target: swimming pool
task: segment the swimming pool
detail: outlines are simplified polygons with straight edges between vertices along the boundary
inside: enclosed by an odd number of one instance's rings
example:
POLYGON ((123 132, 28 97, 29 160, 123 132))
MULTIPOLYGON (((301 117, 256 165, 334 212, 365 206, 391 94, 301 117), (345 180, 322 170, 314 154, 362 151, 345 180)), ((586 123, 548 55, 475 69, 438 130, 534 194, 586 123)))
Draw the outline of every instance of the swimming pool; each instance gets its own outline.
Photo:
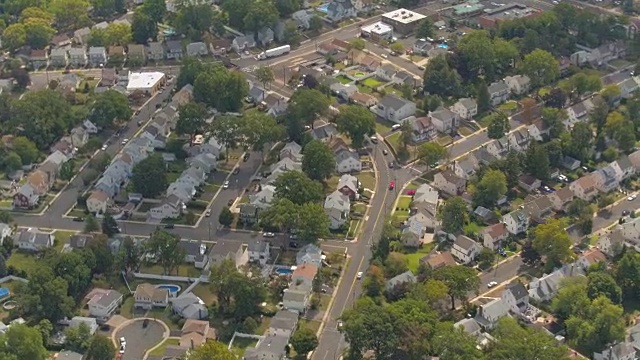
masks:
POLYGON ((167 289, 172 295, 174 295, 181 291, 181 286, 177 285, 167 284, 169 285, 158 285, 157 288, 163 289, 167 289))
POLYGON ((436 47, 443 49, 447 49, 449 48, 448 44, 440 44, 436 47))
POLYGON ((328 3, 317 7, 316 9, 319 11, 320 11, 326 14, 327 12, 328 14, 328 8, 329 4, 328 3))
POLYGON ((276 273, 280 275, 289 275, 293 273, 293 270, 285 268, 279 268, 275 270, 276 273))

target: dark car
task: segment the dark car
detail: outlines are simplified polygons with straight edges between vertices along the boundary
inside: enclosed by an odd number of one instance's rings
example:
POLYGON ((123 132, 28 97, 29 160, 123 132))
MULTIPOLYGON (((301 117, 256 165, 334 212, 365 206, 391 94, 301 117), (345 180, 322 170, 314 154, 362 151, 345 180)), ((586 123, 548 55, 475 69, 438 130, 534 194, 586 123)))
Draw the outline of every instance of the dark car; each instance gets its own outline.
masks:
POLYGON ((166 229, 174 229, 175 227, 175 225, 173 224, 167 224, 163 227, 166 229))
POLYGON ((246 161, 244 162, 248 161, 249 157, 250 157, 250 153, 246 152, 243 156, 243 161, 246 161))
POLYGON ((144 319, 142 326, 143 328, 147 328, 147 327, 149 323, 149 319, 144 319))
POLYGON ((239 172, 239 168, 237 167, 233 170, 232 174, 233 172, 233 175, 237 175, 239 172))
POLYGON ((75 217, 74 216, 73 221, 79 222, 83 222, 85 220, 84 217, 75 217))
POLYGON ((389 168, 393 169, 394 167, 395 169, 395 163, 394 161, 390 161, 389 164, 389 168))
POLYGON ((291 248, 298 248, 298 246, 299 246, 297 242, 290 242, 289 245, 291 248))
POLYGON ((626 216, 630 214, 630 211, 628 210, 623 210, 622 213, 623 216, 626 216))

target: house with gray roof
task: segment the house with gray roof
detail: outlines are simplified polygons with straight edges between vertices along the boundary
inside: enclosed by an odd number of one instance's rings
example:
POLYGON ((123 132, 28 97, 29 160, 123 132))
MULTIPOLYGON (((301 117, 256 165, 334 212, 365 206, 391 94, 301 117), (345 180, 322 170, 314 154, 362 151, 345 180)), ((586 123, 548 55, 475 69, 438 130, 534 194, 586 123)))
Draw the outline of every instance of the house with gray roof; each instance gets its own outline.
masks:
POLYGON ((267 46, 273 42, 275 37, 275 33, 274 32, 271 28, 267 27, 264 27, 258 31, 256 36, 257 36, 258 43, 262 45, 263 47, 267 46))
POLYGON ((632 343, 625 342, 622 342, 612 345, 601 352, 593 354, 593 360, 632 360, 636 359, 637 354, 636 349, 632 343))
POLYGON ((371 108, 372 111, 384 119, 399 124, 405 119, 411 116, 414 116, 416 112, 416 104, 409 100, 390 94, 383 97, 377 105, 371 108))
POLYGON ((267 209, 270 207, 275 195, 275 186, 271 185, 262 185, 260 191, 254 194, 249 194, 249 203, 263 210, 267 209))
POLYGON ((468 120, 472 118, 477 115, 478 110, 477 103, 474 99, 470 98, 460 98, 450 109, 457 114, 461 119, 468 120))
POLYGON ((454 328, 459 329, 457 328, 462 328, 465 332, 473 336, 477 336, 481 333, 482 329, 475 319, 471 318, 465 318, 455 323, 454 324, 454 328))
POLYGON ((243 36, 236 36, 233 40, 231 46, 237 53, 256 47, 255 37, 253 33, 248 33, 243 36))
POLYGON ((488 87, 489 95, 490 93, 491 104, 494 106, 500 105, 509 99, 510 93, 509 88, 507 84, 504 80, 500 80, 490 84, 488 87))
POLYGON ((481 325, 485 330, 489 330, 494 329, 500 319, 508 315, 509 311, 509 307, 504 303, 502 299, 498 298, 480 306, 476 315, 475 319, 477 323, 481 325))
POLYGON ((64 48, 56 48, 51 50, 51 52, 49 56, 49 63, 51 66, 58 67, 66 67, 68 63, 68 54, 66 49, 64 48))
POLYGON ((298 314, 294 312, 286 310, 280 310, 273 316, 269 325, 266 335, 269 336, 291 336, 295 330, 298 322, 298 314))
POLYGON ((217 242, 212 249, 210 255, 211 261, 213 266, 218 266, 225 260, 231 260, 236 266, 236 268, 240 268, 248 263, 248 255, 247 251, 243 248, 243 244, 239 242, 235 241, 226 241, 222 240, 217 242))
POLYGON ((387 281, 385 287, 387 291, 392 289, 397 286, 407 284, 411 284, 417 282, 417 278, 411 271, 407 271, 394 277, 388 280, 387 281))
POLYGON ((151 208, 148 213, 149 217, 156 220, 161 220, 165 219, 170 218, 174 219, 179 217, 182 213, 183 208, 185 201, 178 195, 182 195, 174 187, 170 193, 168 189, 168 196, 163 199, 160 204, 156 206, 151 208))
POLYGON ((179 247, 185 251, 185 257, 184 262, 192 264, 198 269, 203 269, 207 265, 208 261, 207 251, 207 247, 202 241, 198 240, 190 240, 186 241, 184 240, 179 242, 179 247))
POLYGON ((506 286, 501 296, 501 298, 505 304, 509 307, 509 310, 515 314, 519 314, 523 313, 529 305, 529 295, 528 291, 524 285, 519 281, 517 281, 506 286))
POLYGON ((478 254, 479 254, 481 249, 481 245, 472 239, 464 235, 459 235, 455 240, 453 246, 451 250, 452 255, 457 259, 464 264, 467 264, 473 261, 478 254))
POLYGON ((197 169, 201 169, 206 174, 208 174, 215 170, 217 166, 217 157, 210 153, 202 153, 188 159, 187 162, 190 166, 197 169))
POLYGON ((248 203, 244 203, 239 205, 239 219, 241 223, 250 225, 255 223, 258 221, 259 211, 260 210, 256 205, 248 203))
POLYGON ((182 294, 178 297, 170 300, 173 313, 180 315, 184 319, 194 319, 199 320, 208 318, 208 310, 206 304, 197 296, 194 293, 190 292, 182 294))
POLYGON ((97 289, 95 293, 87 303, 90 315, 97 318, 107 319, 113 315, 122 303, 123 295, 117 291, 112 289, 97 289))
POLYGON ((148 60, 156 61, 160 61, 164 59, 165 55, 165 50, 161 43, 159 42, 149 42, 147 46, 146 47, 146 56, 148 60))
POLYGON ((558 292, 562 280, 567 277, 580 276, 584 276, 584 271, 581 266, 574 264, 567 264, 549 274, 547 274, 540 278, 534 278, 529 284, 529 297, 538 301, 550 301, 558 292))
POLYGON ((261 339, 255 347, 247 348, 243 356, 244 360, 255 360, 278 359, 283 359, 287 353, 286 349, 289 343, 289 336, 279 335, 277 336, 268 336, 261 339))
POLYGON ((270 258, 270 246, 268 242, 263 240, 253 240, 248 243, 248 247, 247 249, 250 262, 257 262, 262 266, 266 265, 267 262, 270 258))
POLYGON ((284 309, 291 311, 295 311, 301 313, 306 312, 309 303, 310 293, 309 289, 298 289, 293 287, 291 288, 285 289, 283 296, 283 305, 284 309))
POLYGON ((88 60, 89 64, 93 67, 98 67, 106 64, 108 59, 107 52, 105 47, 89 47, 88 56, 88 60))
POLYGON ((259 104, 260 103, 264 100, 265 94, 265 90, 260 87, 254 85, 249 89, 248 99, 255 104, 259 104))
POLYGON ((279 154, 279 158, 282 159, 287 158, 297 162, 302 162, 302 148, 297 142, 291 141, 286 144, 282 149, 279 154))
POLYGON ((329 228, 335 230, 345 226, 349 220, 350 208, 350 202, 349 197, 336 190, 326 197, 324 204, 324 210, 330 221, 329 228))
POLYGON ((510 76, 505 77, 504 81, 505 81, 510 91, 517 96, 522 95, 528 92, 530 88, 530 84, 531 82, 529 77, 525 75, 516 75, 510 76))
POLYGON ((298 252, 296 256, 296 265, 300 266, 304 264, 312 264, 319 268, 322 266, 322 250, 315 245, 311 244, 307 244, 301 248, 298 252))
POLYGON ((409 247, 417 248, 422 244, 422 240, 425 234, 426 227, 427 227, 420 217, 413 216, 407 220, 405 224, 402 229, 401 241, 404 246, 409 247))
POLYGON ((18 246, 19 249, 29 251, 41 251, 53 246, 55 237, 52 233, 47 233, 36 230, 29 228, 30 229, 25 229, 18 232, 14 235, 14 244, 18 246))
POLYGON ((86 27, 74 31, 74 41, 79 44, 82 45, 86 44, 90 34, 90 28, 86 27))
POLYGON ((455 133, 460 122, 460 118, 458 114, 444 107, 440 107, 434 111, 429 112, 429 116, 433 125, 439 132, 447 134, 451 134, 455 133))
POLYGON ((315 140, 320 140, 324 142, 331 140, 335 136, 339 134, 334 124, 330 123, 323 126, 317 127, 310 131, 311 137, 315 140))
POLYGON ((349 18, 357 16, 357 10, 352 1, 350 0, 335 0, 330 2, 327 8, 327 12, 325 18, 333 23, 338 23, 343 20, 349 18))
POLYGON ((170 40, 165 42, 166 54, 167 59, 173 59, 178 60, 182 58, 183 56, 183 51, 182 44, 180 40, 170 40))
POLYGON ((194 43, 189 43, 186 48, 187 56, 194 57, 206 56, 209 52, 208 51, 207 45, 203 42, 192 42, 194 43))

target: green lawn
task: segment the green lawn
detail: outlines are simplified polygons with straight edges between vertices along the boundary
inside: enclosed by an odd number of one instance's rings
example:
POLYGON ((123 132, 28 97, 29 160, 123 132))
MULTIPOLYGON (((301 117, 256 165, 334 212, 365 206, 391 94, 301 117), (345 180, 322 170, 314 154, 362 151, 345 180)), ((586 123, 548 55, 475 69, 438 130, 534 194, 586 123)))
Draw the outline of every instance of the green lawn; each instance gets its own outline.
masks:
POLYGON ((12 200, 0 200, 0 207, 5 208, 12 208, 12 200))
MULTIPOLYGON (((176 275, 181 276, 194 277, 198 277, 201 275, 201 271, 197 269, 193 266, 189 264, 184 264, 179 267, 178 275, 174 269, 169 275, 175 276, 176 275)), ((146 265, 141 267, 140 272, 143 273, 163 275, 164 271, 160 265, 146 265)))
POLYGON ((498 106, 499 109, 505 111, 514 111, 518 109, 518 105, 517 102, 513 101, 509 101, 505 103, 498 106))
POLYGON ((348 84, 352 82, 352 80, 342 75, 340 75, 335 78, 341 83, 344 84, 348 84))
POLYGON ((213 304, 216 299, 216 297, 212 292, 210 289, 208 284, 199 283, 199 284, 195 286, 192 292, 202 300, 208 305, 213 304))
POLYGON ((363 188, 372 189, 370 190, 375 190, 376 186, 376 182, 375 175, 373 172, 363 172, 358 175, 357 176, 358 180, 360 181, 363 188))
POLYGON ((406 190, 416 190, 418 189, 420 185, 413 182, 409 183, 406 187, 406 190))
POLYGON ((148 354, 154 356, 158 356, 163 355, 167 347, 172 345, 177 346, 179 345, 180 341, 179 339, 168 338, 163 341, 162 344, 148 354))
POLYGON ((397 208, 404 209, 408 209, 410 206, 412 199, 410 196, 400 196, 399 200, 398 201, 397 208))
POLYGON ((13 267, 19 270, 25 271, 28 274, 32 272, 38 266, 38 260, 35 255, 17 250, 14 250, 6 263, 7 267, 13 267))
POLYGON ((384 83, 373 78, 368 78, 364 80, 361 83, 368 87, 375 89, 380 86, 384 85, 384 83))
POLYGON ((471 222, 464 226, 464 230, 463 228, 465 234, 477 234, 481 231, 483 227, 478 224, 474 222, 471 222))
POLYGON ((366 94, 371 94, 373 91, 373 89, 369 87, 362 84, 357 84, 358 92, 366 94))
POLYGON ((361 203, 360 203, 353 205, 353 211, 356 212, 363 214, 366 212, 366 205, 361 203))
POLYGON ((340 177, 336 175, 334 175, 325 181, 325 189, 327 193, 331 193, 336 190, 337 187, 339 182, 340 177))
POLYGON ((129 319, 133 318, 133 311, 135 300, 132 296, 130 296, 124 300, 122 305, 121 306, 120 311, 120 315, 124 317, 129 319))
POLYGON ((471 129, 463 126, 458 129, 459 133, 464 136, 469 136, 473 134, 475 132, 471 129))
POLYGON ((414 252, 408 253, 407 252, 406 257, 408 264, 409 270, 411 270, 414 274, 417 273, 418 268, 420 259, 429 253, 435 246, 435 242, 433 242, 422 246, 414 252))
POLYGON ((391 130, 391 126, 394 125, 387 121, 376 121, 376 132, 383 135, 389 133, 391 130))

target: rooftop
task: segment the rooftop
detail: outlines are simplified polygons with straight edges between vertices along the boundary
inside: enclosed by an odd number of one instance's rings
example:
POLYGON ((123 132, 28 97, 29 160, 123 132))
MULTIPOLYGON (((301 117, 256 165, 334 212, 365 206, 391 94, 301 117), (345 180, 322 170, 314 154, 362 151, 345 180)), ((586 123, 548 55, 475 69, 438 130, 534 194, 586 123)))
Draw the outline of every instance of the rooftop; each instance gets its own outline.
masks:
POLYGON ((516 3, 510 3, 503 6, 493 9, 488 9, 484 10, 484 17, 489 19, 496 20, 510 20, 517 19, 533 15, 540 12, 540 10, 516 3))
POLYGON ((424 15, 402 8, 383 14, 382 16, 383 20, 386 19, 404 24, 409 24, 427 18, 424 15))
POLYGON ((131 90, 151 88, 164 78, 165 74, 161 72, 129 72, 129 81, 127 86, 127 90, 131 90))

